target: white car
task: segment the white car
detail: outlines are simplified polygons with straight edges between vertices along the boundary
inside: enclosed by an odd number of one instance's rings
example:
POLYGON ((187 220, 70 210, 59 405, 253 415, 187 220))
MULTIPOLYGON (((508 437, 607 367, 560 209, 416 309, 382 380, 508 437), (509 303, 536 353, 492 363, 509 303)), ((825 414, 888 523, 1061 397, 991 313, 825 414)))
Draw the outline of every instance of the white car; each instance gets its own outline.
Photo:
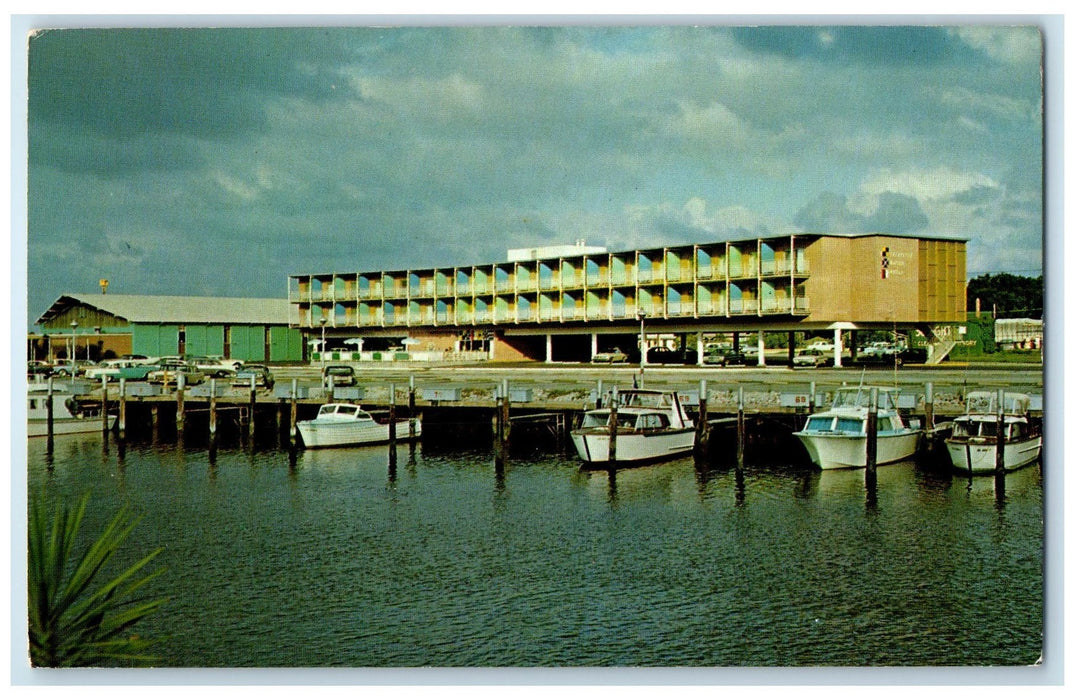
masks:
POLYGON ((227 359, 217 356, 202 356, 190 358, 188 361, 207 376, 220 378, 233 376, 243 365, 242 361, 227 359))

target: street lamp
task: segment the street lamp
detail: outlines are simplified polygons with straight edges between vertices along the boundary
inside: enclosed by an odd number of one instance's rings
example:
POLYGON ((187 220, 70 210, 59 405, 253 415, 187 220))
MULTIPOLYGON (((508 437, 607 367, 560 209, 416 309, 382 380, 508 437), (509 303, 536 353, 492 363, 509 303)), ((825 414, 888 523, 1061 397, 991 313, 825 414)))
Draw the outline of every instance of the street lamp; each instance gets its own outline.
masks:
POLYGON ((639 388, 644 388, 644 369, 646 362, 645 324, 646 313, 643 311, 638 311, 637 314, 640 324, 639 344, 640 352, 640 361, 639 388))

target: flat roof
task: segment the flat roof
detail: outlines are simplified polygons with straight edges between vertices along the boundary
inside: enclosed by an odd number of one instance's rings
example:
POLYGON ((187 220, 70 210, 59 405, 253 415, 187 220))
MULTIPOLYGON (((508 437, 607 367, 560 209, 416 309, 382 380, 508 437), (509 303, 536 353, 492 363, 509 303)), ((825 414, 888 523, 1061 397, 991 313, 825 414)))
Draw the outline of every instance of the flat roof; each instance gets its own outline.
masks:
POLYGON ((285 325, 289 323, 289 303, 287 299, 238 298, 187 296, 163 296, 67 293, 60 296, 35 323, 45 324, 72 306, 84 305, 124 319, 132 323, 173 323, 210 324, 219 323, 285 325))

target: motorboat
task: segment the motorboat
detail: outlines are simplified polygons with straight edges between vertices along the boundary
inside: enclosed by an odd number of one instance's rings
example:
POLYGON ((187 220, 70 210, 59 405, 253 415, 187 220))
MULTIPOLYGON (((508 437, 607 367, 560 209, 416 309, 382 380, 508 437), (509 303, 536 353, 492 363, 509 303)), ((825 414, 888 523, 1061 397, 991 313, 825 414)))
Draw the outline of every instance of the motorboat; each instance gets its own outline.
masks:
MULTIPOLYGON (((314 420, 298 421, 297 427, 304 445, 309 448, 335 447, 385 443, 390 441, 390 423, 380 422, 358 405, 350 403, 329 403, 322 406, 314 420)), ((396 435, 398 441, 405 441, 410 439, 409 419, 396 420, 396 435)), ((416 418, 415 423, 414 438, 421 437, 421 420, 416 418)))
POLYGON ((1012 471, 1032 463, 1040 457, 1042 442, 1041 432, 1028 421, 1030 398, 1027 394, 1005 392, 1002 396, 996 391, 974 391, 967 394, 966 413, 953 421, 952 432, 945 442, 954 470, 965 473, 996 473, 998 441, 998 428, 1004 430, 1003 471, 1012 471), (1003 399, 1003 412, 998 410, 1003 399))
MULTIPOLYGON (((635 389, 622 391, 616 400, 616 463, 636 463, 660 461, 690 452, 694 446, 694 423, 688 417, 677 392, 635 389)), ((612 407, 589 410, 584 415, 580 426, 571 432, 572 440, 580 459, 589 464, 606 464, 610 462, 609 456, 612 421, 612 407)))
POLYGON ((867 422, 871 393, 877 390, 877 442, 876 465, 899 462, 915 455, 923 432, 919 427, 906 427, 897 409, 899 389, 889 387, 860 385, 856 387, 841 387, 835 391, 832 405, 829 409, 809 415, 803 430, 794 433, 804 445, 813 463, 823 469, 857 468, 867 466, 867 422))
MULTIPOLYGON (((50 399, 52 403, 53 420, 52 431, 54 435, 96 432, 104 429, 100 406, 84 405, 80 404, 71 392, 53 388, 50 394, 47 384, 31 384, 28 389, 27 402, 27 423, 28 437, 44 437, 48 435, 48 408, 50 399)), ((112 414, 108 415, 107 429, 111 430, 115 425, 118 416, 112 414)))

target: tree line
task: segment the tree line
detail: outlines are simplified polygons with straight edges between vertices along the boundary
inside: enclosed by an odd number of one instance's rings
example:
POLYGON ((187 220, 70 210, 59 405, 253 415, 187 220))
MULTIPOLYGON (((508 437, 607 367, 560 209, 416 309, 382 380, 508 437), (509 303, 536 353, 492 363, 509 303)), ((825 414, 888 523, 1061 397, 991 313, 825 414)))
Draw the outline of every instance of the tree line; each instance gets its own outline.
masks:
POLYGON ((996 318, 1041 318, 1044 304, 1044 285, 1043 276, 1027 277, 1004 273, 982 275, 969 280, 967 287, 967 311, 973 313, 978 307, 984 313, 995 313, 996 318))

